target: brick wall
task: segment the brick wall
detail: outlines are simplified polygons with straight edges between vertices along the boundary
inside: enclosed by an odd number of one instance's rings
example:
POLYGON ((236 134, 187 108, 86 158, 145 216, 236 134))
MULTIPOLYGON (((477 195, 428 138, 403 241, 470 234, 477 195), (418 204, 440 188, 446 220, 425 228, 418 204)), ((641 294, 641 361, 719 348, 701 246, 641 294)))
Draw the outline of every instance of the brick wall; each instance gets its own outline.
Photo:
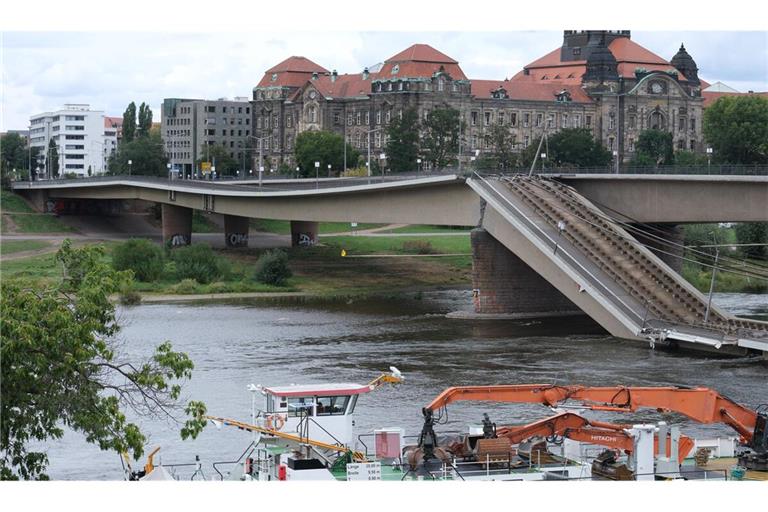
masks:
POLYGON ((577 307, 531 268, 483 229, 474 229, 471 233, 471 242, 473 258, 472 276, 473 282, 475 312, 485 314, 519 314, 523 316, 550 315, 554 313, 570 313, 579 311, 577 307))

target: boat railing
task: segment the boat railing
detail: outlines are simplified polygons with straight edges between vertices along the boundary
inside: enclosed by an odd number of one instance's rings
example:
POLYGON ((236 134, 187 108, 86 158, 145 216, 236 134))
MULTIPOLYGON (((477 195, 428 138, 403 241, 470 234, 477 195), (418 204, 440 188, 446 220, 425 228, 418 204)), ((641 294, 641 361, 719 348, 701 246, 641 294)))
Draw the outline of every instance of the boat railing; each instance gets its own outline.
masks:
MULTIPOLYGON (((714 480, 719 481, 728 480, 728 469, 705 469, 701 468, 696 470, 663 472, 643 473, 634 474, 634 480, 638 480, 638 477, 651 476, 669 477, 675 479, 683 479, 690 480, 693 473, 700 474, 702 478, 696 478, 696 480, 714 480), (685 478, 687 473, 690 478, 685 478), (715 476, 710 475, 714 472, 715 476)), ((612 480, 609 478, 595 475, 587 477, 580 477, 564 478, 564 480, 581 481, 600 479, 601 480, 612 480)))
MULTIPOLYGON (((359 445, 362 445, 363 449, 363 453, 367 456, 375 454, 370 452, 368 446, 362 438, 374 438, 376 434, 372 433, 367 434, 359 434, 357 437, 359 445)), ((404 441, 411 440, 417 441, 420 436, 417 434, 412 435, 406 435, 402 436, 403 441, 405 446, 409 446, 409 444, 404 441)), ((448 431, 444 432, 441 432, 441 435, 465 435, 465 432, 455 431, 448 431)), ((410 443, 415 444, 417 443, 410 443)))
MULTIPOLYGON (((219 476, 222 481, 224 480, 224 476, 218 468, 219 465, 233 464, 237 464, 241 462, 244 458, 250 456, 256 448, 253 441, 251 442, 237 459, 233 461, 217 461, 212 463, 213 468, 219 476)), ((261 462, 261 460, 253 462, 261 462)))

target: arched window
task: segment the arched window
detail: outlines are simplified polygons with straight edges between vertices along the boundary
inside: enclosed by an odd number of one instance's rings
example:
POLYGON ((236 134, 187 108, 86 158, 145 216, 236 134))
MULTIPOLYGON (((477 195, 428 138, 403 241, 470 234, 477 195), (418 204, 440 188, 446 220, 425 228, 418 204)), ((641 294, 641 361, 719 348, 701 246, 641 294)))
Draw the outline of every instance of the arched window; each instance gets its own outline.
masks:
POLYGON ((309 122, 312 123, 316 123, 317 121, 317 117, 316 110, 315 106, 310 106, 308 112, 309 122))
POLYGON ((652 129, 665 130, 665 119, 663 114, 659 111, 655 111, 651 113, 649 120, 649 127, 652 129))

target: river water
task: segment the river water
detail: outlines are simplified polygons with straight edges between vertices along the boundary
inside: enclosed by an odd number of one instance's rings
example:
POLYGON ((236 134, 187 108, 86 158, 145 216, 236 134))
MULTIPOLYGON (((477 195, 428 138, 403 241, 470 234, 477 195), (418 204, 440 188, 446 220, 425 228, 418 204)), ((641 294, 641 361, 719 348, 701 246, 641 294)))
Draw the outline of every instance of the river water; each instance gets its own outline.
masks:
MULTIPOLYGON (((550 319, 539 321, 474 321, 444 318, 446 312, 471 309, 469 291, 443 291, 398 297, 340 301, 286 300, 154 304, 120 308, 119 317, 123 328, 118 338, 124 354, 129 360, 147 356, 160 343, 169 339, 176 350, 186 351, 196 364, 192 380, 185 387, 186 395, 206 402, 210 414, 249 421, 251 402, 247 384, 282 385, 297 383, 349 382, 366 383, 394 364, 406 377, 405 385, 384 387, 361 397, 356 408, 356 428, 359 434, 384 426, 403 426, 409 434, 417 434, 421 427, 421 408, 445 388, 453 385, 520 383, 546 383, 600 385, 668 385, 707 386, 750 406, 768 402, 768 368, 762 361, 651 351, 646 344, 617 339, 605 334, 587 318, 550 319)), ((164 464, 193 462, 196 454, 202 458, 206 478, 214 475, 209 463, 236 459, 249 443, 249 434, 233 429, 208 427, 196 441, 181 441, 177 424, 165 420, 140 418, 140 427, 150 438, 147 448, 161 446, 161 459, 164 464)), ((67 432, 62 439, 45 444, 50 459, 49 474, 53 479, 116 480, 124 478, 119 457, 85 442, 81 434, 67 432)), ((539 419, 552 413, 539 405, 478 404, 465 402, 450 405, 448 422, 437 430, 460 430, 470 423, 480 423, 484 411, 499 425, 539 419)), ((680 416, 644 412, 631 415, 592 415, 619 423, 665 420, 682 426, 685 434, 697 436, 735 435, 724 425, 697 425, 680 416)), ((768 295, 715 294, 715 303, 737 314, 768 320, 768 295)))

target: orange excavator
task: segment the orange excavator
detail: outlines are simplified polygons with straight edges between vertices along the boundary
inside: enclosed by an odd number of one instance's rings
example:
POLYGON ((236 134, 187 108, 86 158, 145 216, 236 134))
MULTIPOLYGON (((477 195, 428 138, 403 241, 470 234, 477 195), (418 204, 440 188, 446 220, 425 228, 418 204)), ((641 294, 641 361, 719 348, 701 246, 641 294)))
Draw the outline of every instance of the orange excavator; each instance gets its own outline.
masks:
MULTIPOLYGON (((762 405, 755 411, 731 400, 708 388, 654 387, 633 387, 619 386, 609 387, 563 386, 543 384, 521 385, 467 386, 448 388, 422 410, 425 420, 419 442, 425 460, 433 457, 437 443, 433 428, 435 413, 453 402, 466 400, 520 403, 539 403, 552 407, 571 401, 578 402, 582 408, 601 411, 632 412, 642 408, 653 408, 661 412, 678 412, 700 423, 724 423, 738 432, 741 443, 749 450, 739 456, 739 463, 749 469, 768 471, 768 406, 762 405)), ((552 435, 566 435, 570 438, 620 448, 626 451, 632 440, 623 431, 625 426, 589 421, 577 415, 560 415, 520 427, 502 427, 496 435, 522 440, 548 431, 552 435)), ((680 442, 681 451, 688 442, 680 442)))

